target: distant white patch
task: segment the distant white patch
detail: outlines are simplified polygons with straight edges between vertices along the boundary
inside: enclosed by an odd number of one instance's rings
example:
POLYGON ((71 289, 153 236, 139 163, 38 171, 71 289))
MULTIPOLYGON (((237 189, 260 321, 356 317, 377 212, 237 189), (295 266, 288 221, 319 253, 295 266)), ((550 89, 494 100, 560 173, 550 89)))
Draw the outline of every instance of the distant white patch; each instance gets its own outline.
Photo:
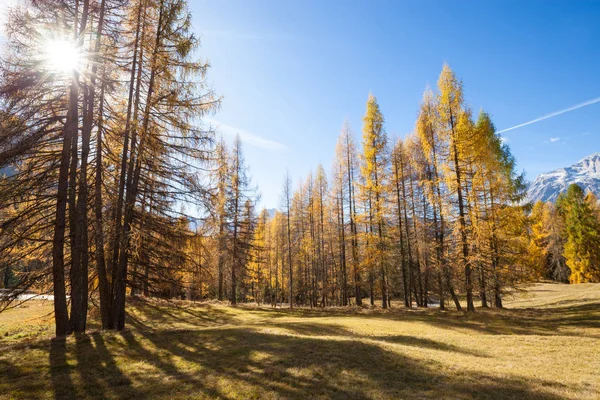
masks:
POLYGON ((508 143, 509 141, 509 139, 505 137, 500 137, 500 141, 504 144, 508 143))
POLYGON ((558 137, 552 137, 551 139, 550 137, 550 142, 553 143, 558 141, 561 139, 558 137))
POLYGON ((238 128, 225 124, 213 119, 206 118, 203 120, 214 127, 216 132, 222 134, 223 136, 234 137, 239 134, 240 138, 243 142, 253 146, 265 149, 283 151, 288 149, 287 145, 261 137, 261 136, 251 133, 243 129, 238 128))
POLYGON ((584 158, 577 163, 570 166, 538 175, 528 188, 528 193, 527 200, 533 203, 538 200, 545 201, 555 201, 560 193, 566 191, 570 184, 575 183, 581 186, 585 192, 592 192, 597 195, 600 194, 600 153, 595 153, 584 158))

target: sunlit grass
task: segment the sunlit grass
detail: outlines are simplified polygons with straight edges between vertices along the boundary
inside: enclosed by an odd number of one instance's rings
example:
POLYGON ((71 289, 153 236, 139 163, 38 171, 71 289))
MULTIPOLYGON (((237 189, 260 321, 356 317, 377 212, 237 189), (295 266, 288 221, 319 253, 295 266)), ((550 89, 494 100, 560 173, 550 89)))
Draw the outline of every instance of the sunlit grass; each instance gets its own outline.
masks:
POLYGON ((65 341, 48 340, 51 330, 35 329, 30 319, 47 312, 48 303, 0 314, 0 330, 14 333, 19 323, 15 316, 22 312, 27 313, 22 328, 31 333, 20 338, 11 333, 0 342, 0 397, 7 398, 257 398, 345 398, 560 399, 594 399, 600 397, 598 374, 600 367, 600 285, 567 285, 540 284, 507 302, 507 311, 479 310, 475 315, 435 310, 370 310, 366 309, 294 310, 242 306, 234 308, 216 303, 198 304, 137 299, 129 307, 130 330, 123 334, 92 331, 88 335, 69 338, 65 341))

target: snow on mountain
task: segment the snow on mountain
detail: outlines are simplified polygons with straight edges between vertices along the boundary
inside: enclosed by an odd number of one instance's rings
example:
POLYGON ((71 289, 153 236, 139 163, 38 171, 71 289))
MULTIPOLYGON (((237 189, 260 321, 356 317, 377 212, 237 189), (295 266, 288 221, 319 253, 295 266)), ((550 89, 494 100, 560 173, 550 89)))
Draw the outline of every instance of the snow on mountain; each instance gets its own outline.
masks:
POLYGON ((546 173, 540 174, 529 187, 527 197, 528 201, 535 202, 539 200, 555 202, 560 193, 566 191, 569 185, 575 183, 581 186, 585 192, 590 191, 597 195, 600 195, 600 153, 595 153, 584 158, 577 163, 569 167, 562 168, 546 173))

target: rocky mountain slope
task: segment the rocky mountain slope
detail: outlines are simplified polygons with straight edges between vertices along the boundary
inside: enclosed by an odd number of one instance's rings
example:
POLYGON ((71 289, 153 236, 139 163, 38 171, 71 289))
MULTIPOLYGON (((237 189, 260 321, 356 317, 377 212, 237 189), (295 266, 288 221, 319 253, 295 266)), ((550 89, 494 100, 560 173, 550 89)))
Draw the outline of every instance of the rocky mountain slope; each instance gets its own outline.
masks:
POLYGON ((531 184, 528 190, 528 200, 534 202, 539 200, 546 201, 555 201, 560 193, 566 191, 569 185, 575 183, 580 185, 586 192, 590 191, 600 196, 600 153, 595 153, 584 158, 577 163, 569 167, 562 168, 546 173, 540 174, 531 184))

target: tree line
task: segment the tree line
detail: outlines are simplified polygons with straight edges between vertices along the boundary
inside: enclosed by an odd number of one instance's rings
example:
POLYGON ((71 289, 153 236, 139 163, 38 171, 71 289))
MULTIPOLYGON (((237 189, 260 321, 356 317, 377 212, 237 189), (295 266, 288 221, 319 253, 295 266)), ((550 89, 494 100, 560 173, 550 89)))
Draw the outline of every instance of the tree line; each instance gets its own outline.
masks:
POLYGON ((255 261, 250 265, 259 277, 262 270, 279 276, 274 285, 268 278, 255 282, 267 295, 254 300, 313 306, 379 304, 384 308, 390 307, 392 299, 400 301, 407 307, 439 305, 443 310, 449 303, 462 310, 464 295, 467 310, 474 311, 476 296, 484 307, 502 307, 502 297, 506 289, 525 279, 530 270, 523 257, 528 241, 522 229, 527 215, 527 207, 521 203, 524 193, 523 176, 515 173, 515 162, 508 147, 496 133, 489 115, 482 111, 475 120, 464 100, 462 83, 445 64, 438 81, 437 92, 426 89, 413 133, 402 139, 390 140, 385 129, 385 121, 376 98, 370 94, 363 119, 362 140, 358 145, 349 123, 345 123, 338 140, 332 171, 328 176, 321 165, 293 191, 287 177, 283 191, 284 207, 271 219, 263 218, 265 227, 259 227, 255 261))
POLYGON ((331 172, 328 176, 321 165, 292 191, 289 175, 285 179, 280 210, 270 219, 264 210, 259 219, 249 277, 252 287, 262 288, 250 297, 253 301, 316 307, 375 304, 387 309, 395 298, 406 307, 439 305, 442 310, 450 304, 459 310, 475 311, 476 297, 481 307, 503 307, 503 296, 523 283, 544 279, 573 283, 600 282, 600 203, 593 193, 584 193, 581 187, 574 185, 560 195, 557 203, 526 203, 526 183, 523 174, 517 173, 515 160, 508 146, 497 133, 488 113, 481 111, 475 120, 463 97, 463 84, 445 64, 438 79, 437 92, 426 88, 413 133, 392 143, 386 134, 383 116, 375 97, 370 94, 363 119, 362 140, 358 145, 349 123, 344 123, 338 142, 331 172))
POLYGON ((530 217, 530 242, 528 253, 532 267, 540 277, 557 281, 575 283, 600 282, 600 204, 596 196, 591 192, 586 193, 578 184, 571 184, 566 192, 560 194, 555 204, 548 202, 544 203, 540 201, 534 204, 530 217))

